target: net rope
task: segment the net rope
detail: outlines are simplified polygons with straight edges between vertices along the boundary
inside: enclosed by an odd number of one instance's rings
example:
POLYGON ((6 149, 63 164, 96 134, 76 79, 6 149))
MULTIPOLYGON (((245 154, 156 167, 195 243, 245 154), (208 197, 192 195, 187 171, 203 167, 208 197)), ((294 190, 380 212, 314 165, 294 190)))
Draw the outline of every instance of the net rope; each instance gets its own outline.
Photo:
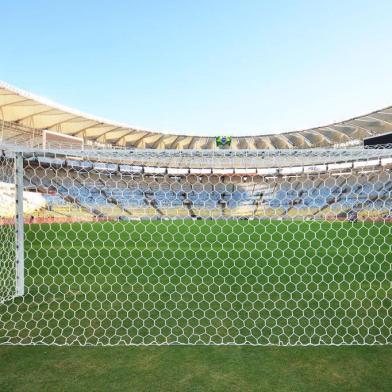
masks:
POLYGON ((3 151, 0 163, 0 344, 91 345, 163 345, 174 344, 255 345, 313 345, 392 344, 392 148, 352 149, 336 150, 254 151, 205 150, 201 151, 112 150, 88 151, 25 149, 3 151), (16 290, 15 153, 23 154, 24 262, 24 296, 18 296, 16 290))

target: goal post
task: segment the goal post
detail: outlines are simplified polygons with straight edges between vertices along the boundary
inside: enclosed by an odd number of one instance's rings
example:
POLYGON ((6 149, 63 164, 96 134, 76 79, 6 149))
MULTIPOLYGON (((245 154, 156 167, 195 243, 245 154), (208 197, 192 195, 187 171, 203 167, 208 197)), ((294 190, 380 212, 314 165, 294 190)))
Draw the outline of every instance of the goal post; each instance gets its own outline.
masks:
POLYGON ((25 149, 5 152, 0 158, 0 344, 35 345, 303 345, 392 345, 392 149, 354 149, 239 151, 223 149, 210 151, 130 150, 25 149))
POLYGON ((24 202, 23 198, 24 184, 24 176, 23 157, 22 153, 16 153, 15 158, 15 218, 16 240, 16 245, 15 243, 16 251, 16 297, 23 297, 25 292, 24 283, 24 210, 23 206, 24 202))

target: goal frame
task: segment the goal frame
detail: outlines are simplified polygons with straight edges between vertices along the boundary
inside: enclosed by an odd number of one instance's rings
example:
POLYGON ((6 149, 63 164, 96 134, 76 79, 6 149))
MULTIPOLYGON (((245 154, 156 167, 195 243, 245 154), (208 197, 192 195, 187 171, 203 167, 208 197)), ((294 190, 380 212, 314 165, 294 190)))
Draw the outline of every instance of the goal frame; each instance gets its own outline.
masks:
POLYGON ((15 269, 16 273, 16 297, 23 297, 25 292, 24 263, 24 211, 23 192, 24 188, 23 171, 24 171, 23 164, 23 154, 19 152, 15 154, 15 206, 16 210, 15 212, 16 248, 16 261, 15 259, 16 267, 15 269))

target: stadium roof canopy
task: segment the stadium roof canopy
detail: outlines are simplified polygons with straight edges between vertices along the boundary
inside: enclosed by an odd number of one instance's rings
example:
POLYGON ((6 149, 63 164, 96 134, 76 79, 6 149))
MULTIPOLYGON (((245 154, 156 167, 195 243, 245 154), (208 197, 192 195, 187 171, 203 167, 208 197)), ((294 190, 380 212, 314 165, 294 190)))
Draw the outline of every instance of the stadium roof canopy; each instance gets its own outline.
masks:
MULTIPOLYGON (((82 137, 86 140, 102 144, 122 147, 164 149, 215 149, 215 137, 208 137, 183 135, 150 131, 133 127, 79 112, 21 90, 0 81, 0 127, 10 124, 39 132, 45 129, 73 136, 82 137)), ((344 121, 320 127, 297 131, 278 134, 252 136, 232 137, 231 149, 295 149, 306 148, 355 145, 367 137, 392 131, 392 106, 371 113, 344 121)))

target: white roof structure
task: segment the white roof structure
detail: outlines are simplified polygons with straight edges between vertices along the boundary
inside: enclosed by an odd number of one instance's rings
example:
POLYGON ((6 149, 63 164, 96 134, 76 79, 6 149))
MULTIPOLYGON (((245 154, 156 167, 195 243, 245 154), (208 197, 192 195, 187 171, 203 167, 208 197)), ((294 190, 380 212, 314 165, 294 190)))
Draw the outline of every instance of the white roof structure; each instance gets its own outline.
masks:
MULTIPOLYGON (((87 142, 116 147, 183 150, 190 149, 215 149, 215 137, 194 136, 157 132, 141 129, 79 112, 11 86, 4 82, 0 82, 0 130, 4 136, 2 140, 7 142, 7 138, 21 137, 21 133, 27 138, 40 138, 44 129, 72 136, 81 137, 87 142)), ((298 149, 320 147, 345 147, 358 144, 366 137, 385 133, 392 132, 392 106, 371 113, 341 122, 320 127, 297 131, 271 135, 232 137, 231 150, 261 149, 298 149)))

